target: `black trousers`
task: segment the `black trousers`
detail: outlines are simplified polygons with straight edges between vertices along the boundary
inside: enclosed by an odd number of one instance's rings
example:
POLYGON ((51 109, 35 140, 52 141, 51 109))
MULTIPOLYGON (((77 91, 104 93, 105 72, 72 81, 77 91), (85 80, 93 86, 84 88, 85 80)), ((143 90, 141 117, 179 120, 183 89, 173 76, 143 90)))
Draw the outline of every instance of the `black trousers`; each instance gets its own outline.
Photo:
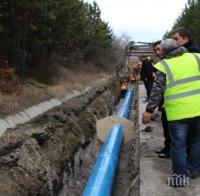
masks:
POLYGON ((165 110, 164 109, 163 107, 162 110, 162 115, 161 117, 162 125, 164 133, 164 139, 165 137, 164 144, 164 149, 168 152, 170 152, 170 138, 169 134, 168 123, 165 110))
POLYGON ((148 101, 152 88, 153 84, 153 80, 149 80, 145 79, 147 80, 143 80, 145 88, 147 92, 147 99, 148 101))

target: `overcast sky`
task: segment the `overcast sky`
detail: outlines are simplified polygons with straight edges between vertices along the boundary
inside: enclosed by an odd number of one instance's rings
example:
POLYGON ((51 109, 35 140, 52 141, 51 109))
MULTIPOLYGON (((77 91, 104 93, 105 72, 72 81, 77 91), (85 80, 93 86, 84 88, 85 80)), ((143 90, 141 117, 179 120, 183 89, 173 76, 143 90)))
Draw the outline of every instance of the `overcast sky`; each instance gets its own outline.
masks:
MULTIPOLYGON (((138 41, 155 41, 161 39, 164 34, 167 30, 171 30, 172 27, 177 17, 179 16, 187 1, 188 0, 96 0, 97 3, 101 10, 101 17, 104 21, 109 23, 109 25, 113 30, 116 35, 120 36, 125 33, 131 37, 131 40, 138 41)), ((94 0, 84 0, 90 3, 94 0)))

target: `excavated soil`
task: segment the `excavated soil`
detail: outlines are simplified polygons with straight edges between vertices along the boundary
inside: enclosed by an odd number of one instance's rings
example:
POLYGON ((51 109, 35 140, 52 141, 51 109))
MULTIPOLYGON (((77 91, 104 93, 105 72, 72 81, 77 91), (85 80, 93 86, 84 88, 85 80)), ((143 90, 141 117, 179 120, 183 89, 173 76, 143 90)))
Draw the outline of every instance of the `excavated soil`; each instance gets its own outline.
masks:
MULTIPOLYGON (((111 114, 114 108, 113 104, 115 99, 119 94, 119 78, 112 78, 100 87, 92 90, 87 93, 68 101, 61 106, 55 108, 31 121, 29 124, 22 125, 12 130, 8 130, 0 139, 0 195, 9 195, 13 196, 24 195, 42 195, 80 195, 84 187, 96 159, 101 144, 96 135, 95 127, 96 121, 111 114)), ((138 147, 137 110, 137 99, 134 100, 130 119, 136 122, 135 138, 133 140, 123 144, 122 149, 118 172, 114 186, 113 195, 131 195, 138 192, 138 178, 139 168, 138 147)))

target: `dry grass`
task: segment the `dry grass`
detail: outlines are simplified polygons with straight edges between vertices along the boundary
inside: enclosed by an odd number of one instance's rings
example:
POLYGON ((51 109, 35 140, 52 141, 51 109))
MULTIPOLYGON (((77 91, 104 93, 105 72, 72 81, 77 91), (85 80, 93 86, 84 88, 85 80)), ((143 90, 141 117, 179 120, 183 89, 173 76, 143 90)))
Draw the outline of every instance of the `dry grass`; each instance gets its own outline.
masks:
POLYGON ((23 88, 20 94, 13 96, 5 95, 1 95, 0 93, 0 118, 3 118, 8 115, 14 113, 18 112, 24 109, 33 105, 49 99, 53 97, 61 98, 68 93, 69 93, 75 90, 79 90, 83 89, 84 86, 88 85, 93 86, 100 79, 109 75, 111 73, 108 73, 102 70, 95 68, 90 69, 90 73, 83 70, 71 70, 63 68, 60 68, 60 77, 56 79, 56 84, 51 86, 47 86, 43 84, 38 84, 37 82, 32 79, 28 81, 26 85, 23 85, 23 88))

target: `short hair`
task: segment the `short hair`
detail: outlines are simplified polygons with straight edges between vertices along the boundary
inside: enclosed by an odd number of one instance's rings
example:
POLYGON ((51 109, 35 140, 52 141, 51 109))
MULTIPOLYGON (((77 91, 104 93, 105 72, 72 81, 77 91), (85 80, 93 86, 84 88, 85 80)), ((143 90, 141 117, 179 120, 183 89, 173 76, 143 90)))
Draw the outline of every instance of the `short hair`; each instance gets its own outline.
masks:
POLYGON ((160 40, 158 41, 157 41, 152 44, 153 48, 159 44, 161 44, 161 40, 160 40))
POLYGON ((165 39, 161 41, 161 47, 162 51, 163 51, 167 54, 177 48, 178 46, 175 40, 173 39, 165 39))
POLYGON ((185 27, 181 27, 179 28, 178 28, 172 31, 172 35, 176 33, 179 33, 180 36, 184 38, 187 37, 188 37, 189 40, 191 37, 190 33, 188 31, 185 27))

